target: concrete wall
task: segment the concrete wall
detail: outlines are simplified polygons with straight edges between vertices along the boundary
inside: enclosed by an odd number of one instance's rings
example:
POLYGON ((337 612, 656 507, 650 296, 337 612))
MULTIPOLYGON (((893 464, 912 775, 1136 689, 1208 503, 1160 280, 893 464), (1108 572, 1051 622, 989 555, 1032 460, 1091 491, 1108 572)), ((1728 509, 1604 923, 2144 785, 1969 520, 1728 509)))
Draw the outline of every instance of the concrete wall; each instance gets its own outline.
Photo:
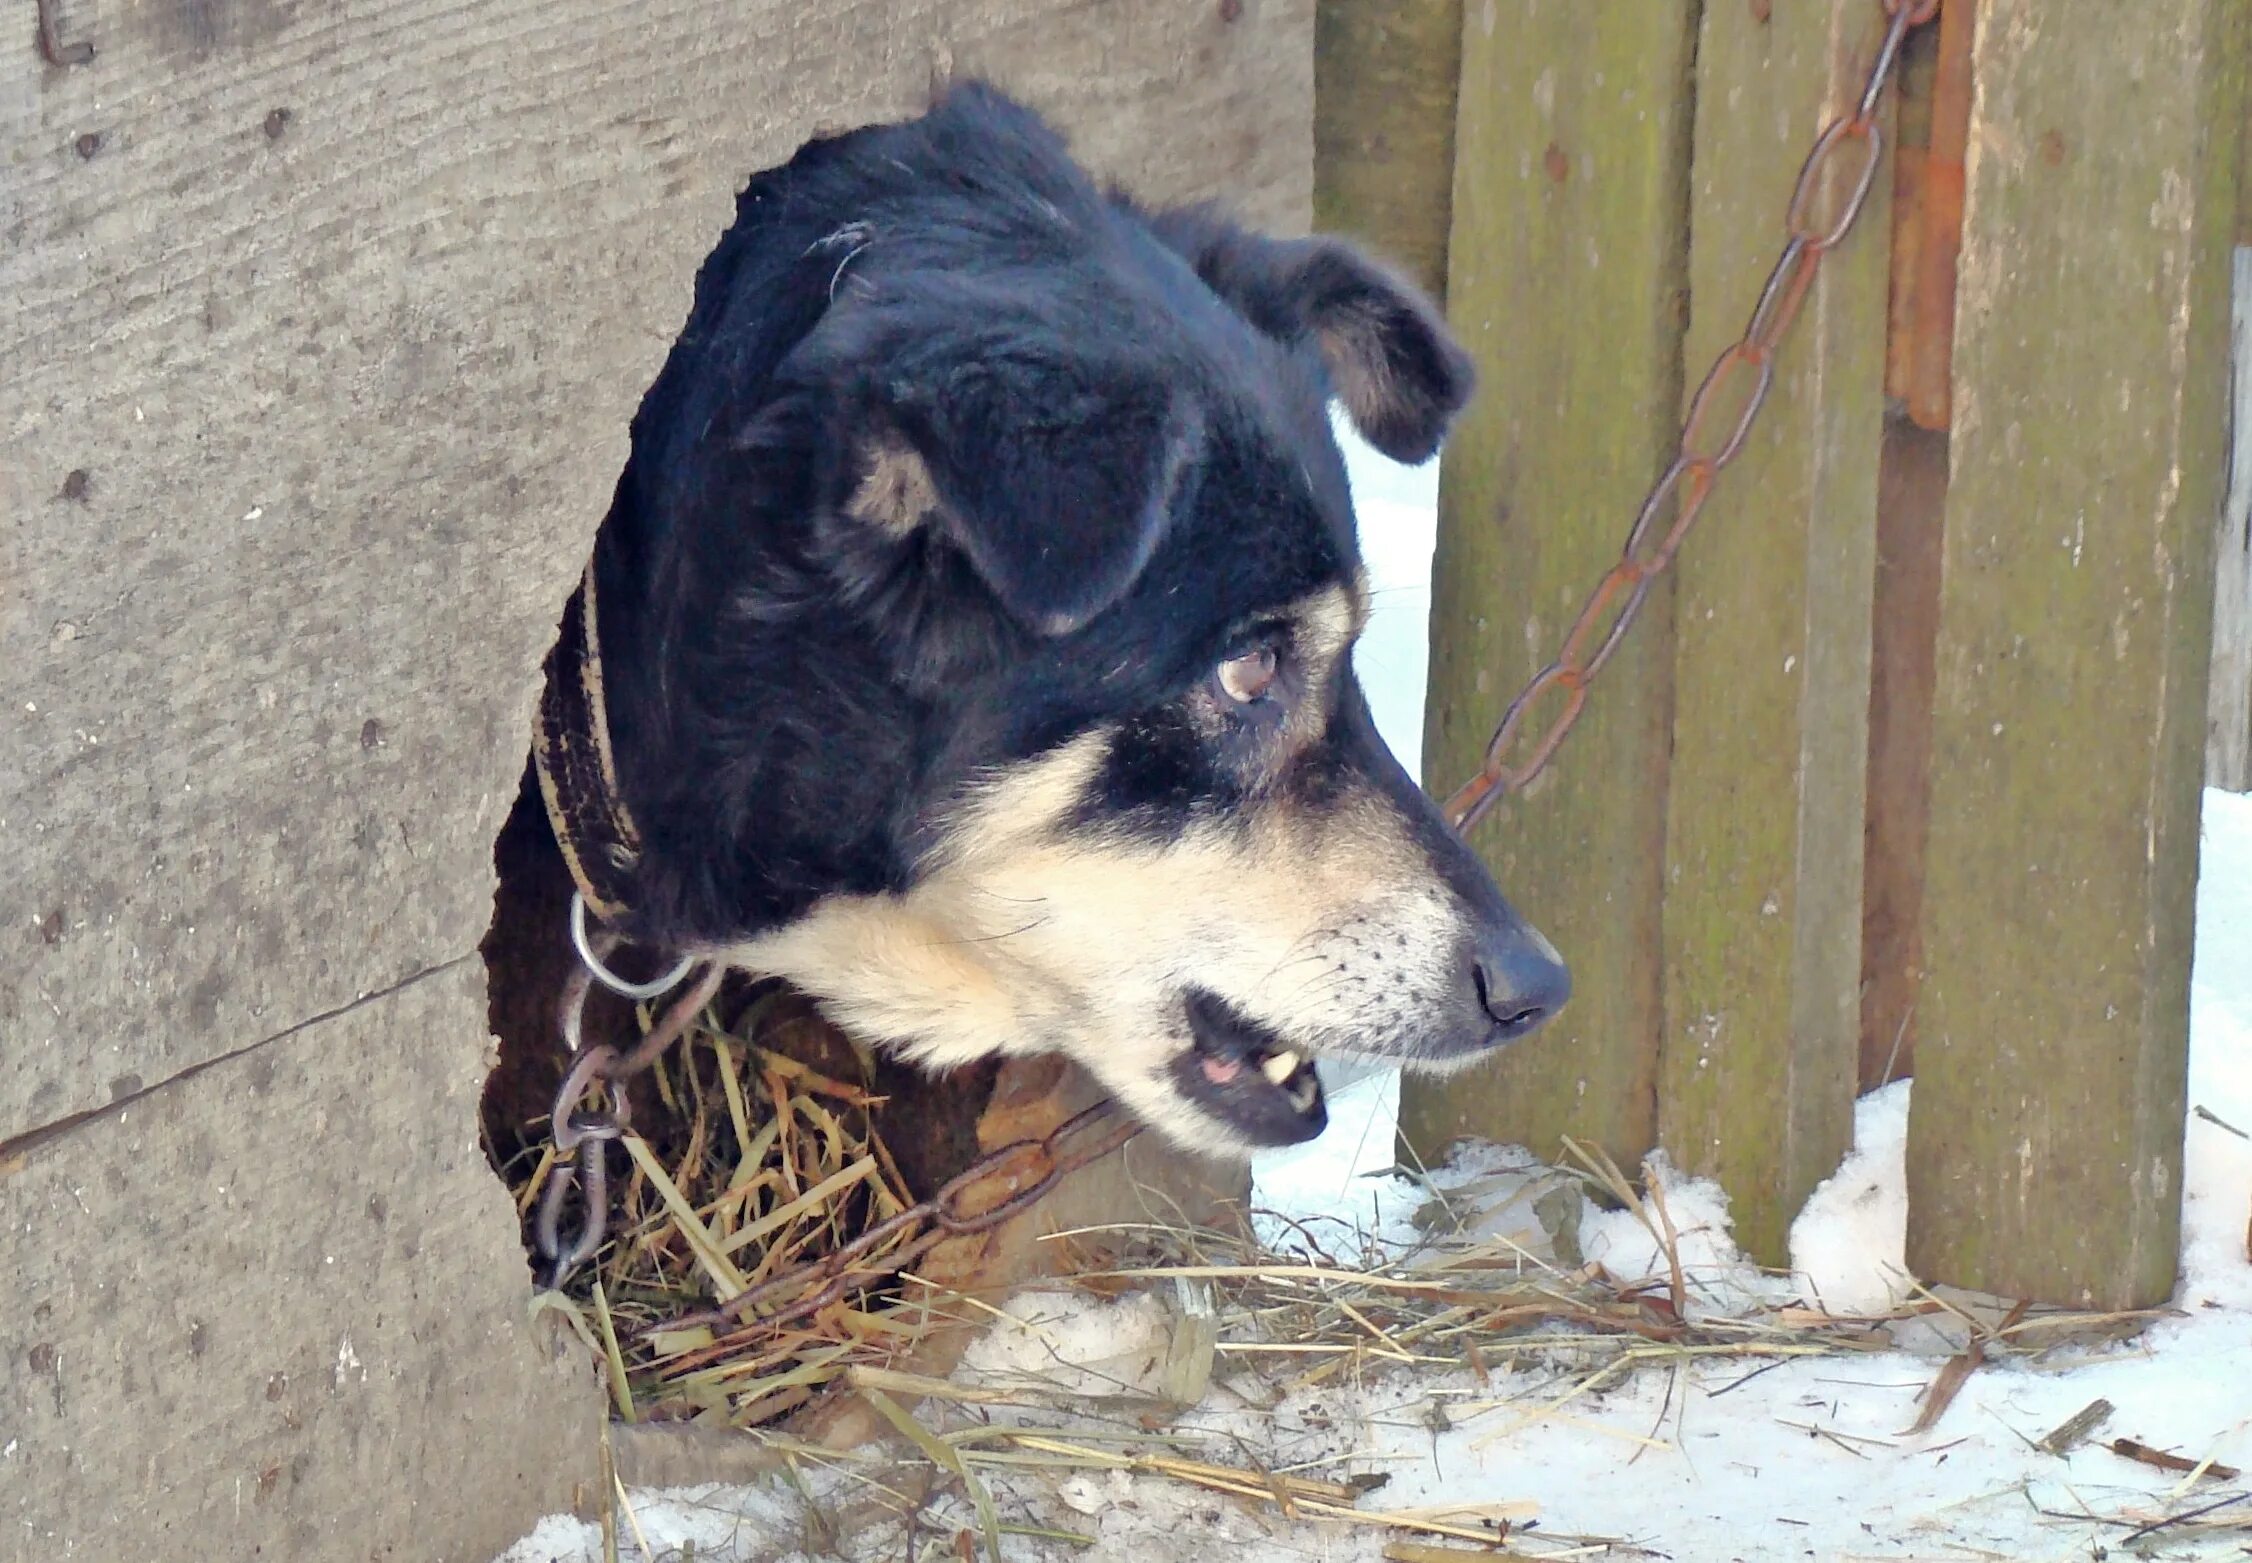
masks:
POLYGON ((91 63, 50 64, 24 4, 0 49, 0 951, 0 1558, 484 1558, 591 1478, 600 1401, 576 1357, 533 1335, 512 1212, 475 1146, 476 1093, 488 1053, 476 943, 490 907, 490 842, 515 792, 540 658, 625 452, 626 422, 685 313, 693 274, 745 177, 817 130, 911 111, 946 70, 987 72, 1057 114, 1090 162, 1155 195, 1228 195, 1259 221, 1300 227, 1310 199, 1311 0, 643 0, 409 0, 339 8, 285 0, 47 0, 61 43, 93 42, 91 63))

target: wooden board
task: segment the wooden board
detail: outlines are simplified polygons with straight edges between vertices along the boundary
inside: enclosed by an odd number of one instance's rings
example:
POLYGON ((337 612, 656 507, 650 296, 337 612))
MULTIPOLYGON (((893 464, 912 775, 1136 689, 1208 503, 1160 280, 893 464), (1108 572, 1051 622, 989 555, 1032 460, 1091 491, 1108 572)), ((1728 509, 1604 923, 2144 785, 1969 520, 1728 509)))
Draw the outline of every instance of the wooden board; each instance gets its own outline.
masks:
POLYGON ((1948 437, 1895 416, 1887 420, 1880 462, 1878 538, 1869 711, 1869 747, 1864 834, 1861 1027, 1857 1087, 1871 1091, 1914 1072, 1917 993, 1922 971, 1921 904, 1929 810, 1932 685, 1948 464, 1948 437))
MULTIPOLYGON (((1479 361, 1483 387, 1444 457, 1423 775, 1442 794, 1470 774, 1509 696, 1552 655, 1584 596, 1613 561, 1642 494, 1668 461, 1681 406, 1680 352, 1691 33, 1681 9, 1549 3, 1472 6, 1464 34, 1449 314, 1479 361)), ((1653 1092, 1659 1019, 1658 925, 1670 660, 1668 592, 1658 590, 1553 771, 1525 797, 1498 808, 1474 841, 1516 904, 1559 945, 1574 968, 1575 998, 1537 1038, 1466 1075, 1403 1083, 1402 1122, 1408 1144, 1427 1155, 1464 1133, 1516 1142, 1553 1155, 1564 1132, 1598 1143, 1630 1167, 1654 1144, 1653 1092)))
MULTIPOLYGON (((2236 154, 2235 245, 2232 268, 2232 320, 2229 488, 2217 525, 2214 646, 2208 707, 2206 784, 2236 791, 2252 791, 2252 110, 2239 115, 2242 123, 2236 154)), ((2252 4, 2234 0, 2232 46, 2239 61, 2252 60, 2252 4)))
POLYGON ((1872 614, 1869 748, 1864 829, 1861 1032, 1858 1085, 1865 1092, 1912 1074, 1929 772, 1931 690, 1951 408, 1955 278, 1961 238, 1962 172, 1968 130, 1974 6, 1944 7, 1936 24, 1913 30, 1902 49, 1895 133, 1886 379, 1888 414, 1879 458, 1877 555, 1872 614))
POLYGON ((2205 779, 2208 785, 2240 792, 2252 791, 2252 243, 2234 248, 2232 269, 2230 449, 2226 464, 2230 482, 2217 521, 2215 602, 2205 779))
MULTIPOLYGON (((1739 1241, 1759 1261, 1781 1263, 1789 1221, 1850 1145, 1858 1044, 1863 824, 1877 460, 1882 422, 1889 182, 1879 180, 1853 239, 1826 264, 1782 357, 1766 414, 1681 554, 1675 611, 1674 701, 1663 908, 1665 1031, 1659 1086, 1660 1138, 1685 1168, 1718 1178, 1731 1195, 1739 1241)), ((1781 220, 1805 148, 1860 87, 1876 39, 1877 8, 1857 0, 1815 6, 1706 6, 1698 46, 1687 362, 1696 376, 1741 331, 1780 244, 1781 220)))
POLYGON ((1317 0, 1315 30, 1315 226, 1358 238, 1405 269, 1436 298, 1445 298, 1462 22, 1462 0, 1317 0))
POLYGON ((2147 1307, 2172 1292, 2177 1257, 2187 1008, 2212 595, 2213 519, 2222 489, 2228 247, 2243 62, 2221 46, 2225 0, 2151 0, 2125 28, 2110 0, 1988 0, 1980 10, 1955 363, 1955 416, 1940 613, 1919 1049, 1909 1148, 1909 1263, 1924 1279, 2082 1307, 2147 1307))

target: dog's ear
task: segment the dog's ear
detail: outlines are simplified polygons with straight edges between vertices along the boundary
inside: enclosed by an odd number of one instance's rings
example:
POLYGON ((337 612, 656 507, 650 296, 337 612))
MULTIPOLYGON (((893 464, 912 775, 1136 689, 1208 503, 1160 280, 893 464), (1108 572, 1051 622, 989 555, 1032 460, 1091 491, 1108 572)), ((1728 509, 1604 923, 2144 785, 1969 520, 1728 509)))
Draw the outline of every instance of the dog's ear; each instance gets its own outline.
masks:
POLYGON ((1156 212, 1148 219, 1160 238, 1186 259, 1206 284, 1263 333, 1289 343, 1312 339, 1354 424, 1375 448, 1401 462, 1420 462, 1435 453, 1451 420, 1468 399, 1475 380, 1471 361, 1419 288, 1345 241, 1328 237, 1280 241, 1251 233, 1205 206, 1156 212))
POLYGON ((859 472, 844 508, 861 519, 894 532, 932 525, 961 551, 1011 616, 1044 635, 1070 634, 1128 592, 1164 534, 1179 480, 1202 439, 1202 423, 1194 401, 1143 366, 1108 364, 1027 349, 1021 342, 920 343, 894 356, 866 389, 859 472))

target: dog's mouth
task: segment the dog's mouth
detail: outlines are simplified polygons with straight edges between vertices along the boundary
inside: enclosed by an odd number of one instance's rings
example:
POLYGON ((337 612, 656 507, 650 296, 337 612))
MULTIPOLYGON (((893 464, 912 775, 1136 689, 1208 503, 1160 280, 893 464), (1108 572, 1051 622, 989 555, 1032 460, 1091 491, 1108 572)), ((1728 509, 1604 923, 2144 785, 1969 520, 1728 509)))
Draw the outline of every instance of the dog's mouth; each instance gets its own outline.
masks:
POLYGON ((1192 990, 1184 1003, 1193 1045, 1171 1065, 1174 1083, 1183 1095, 1254 1145, 1279 1146, 1302 1143, 1319 1135, 1328 1121, 1322 1086, 1312 1057, 1288 1047, 1278 1035, 1205 990, 1192 990))

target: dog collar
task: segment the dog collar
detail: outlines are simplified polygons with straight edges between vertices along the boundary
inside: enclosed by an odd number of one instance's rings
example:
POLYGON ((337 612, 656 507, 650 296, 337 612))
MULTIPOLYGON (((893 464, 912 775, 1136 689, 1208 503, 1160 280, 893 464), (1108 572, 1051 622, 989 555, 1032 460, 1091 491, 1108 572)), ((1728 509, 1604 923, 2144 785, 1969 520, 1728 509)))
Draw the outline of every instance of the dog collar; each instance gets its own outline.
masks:
POLYGON ((557 640, 544 666, 545 682, 535 725, 533 753, 538 781, 553 832, 573 880, 587 908, 603 922, 621 930, 629 916, 631 880, 640 858, 641 837, 619 791, 605 703, 594 564, 590 559, 579 586, 565 607, 557 640))

